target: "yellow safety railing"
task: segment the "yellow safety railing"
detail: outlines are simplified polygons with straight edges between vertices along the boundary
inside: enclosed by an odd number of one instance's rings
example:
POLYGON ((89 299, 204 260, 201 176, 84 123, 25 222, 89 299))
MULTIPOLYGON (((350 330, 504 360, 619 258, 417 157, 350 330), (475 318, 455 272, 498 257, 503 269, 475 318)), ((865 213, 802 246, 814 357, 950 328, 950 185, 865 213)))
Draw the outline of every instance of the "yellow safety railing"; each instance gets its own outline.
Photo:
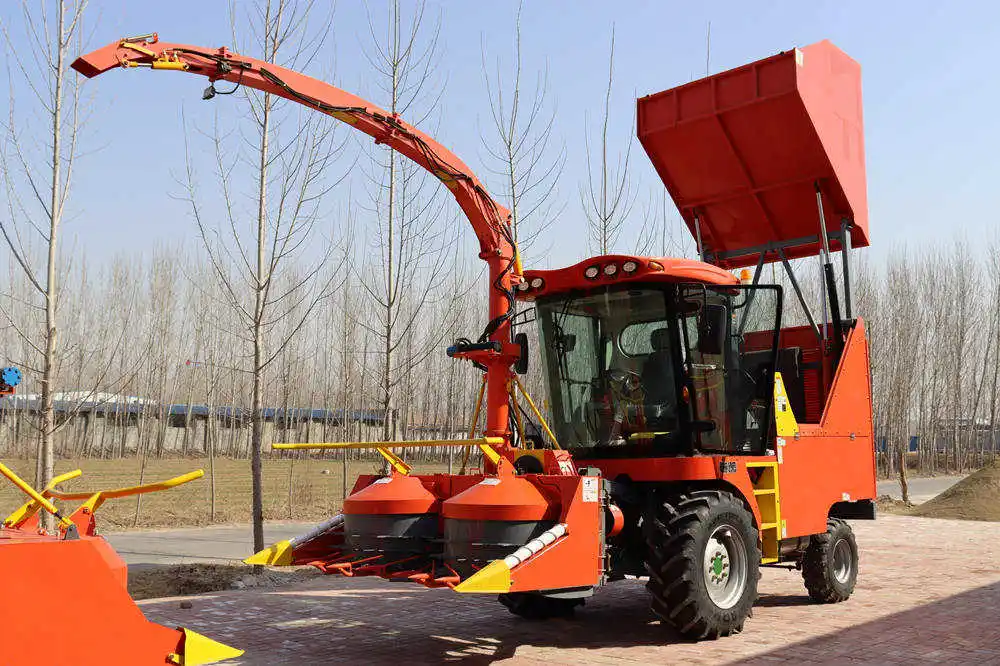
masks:
MULTIPOLYGON (((272 445, 272 449, 279 451, 373 449, 377 451, 400 473, 408 475, 412 468, 390 449, 397 448, 465 447, 465 451, 459 473, 465 473, 472 448, 479 447, 488 460, 494 464, 498 463, 501 457, 494 447, 504 445, 504 438, 486 436, 478 438, 475 437, 487 385, 486 378, 484 374, 475 406, 467 439, 450 439, 362 442, 278 443, 272 445)), ((520 393, 550 440, 554 449, 561 449, 556 437, 533 400, 516 377, 512 377, 508 390, 514 404, 516 426, 523 439, 524 429, 520 411, 517 406, 516 388, 520 393)))
POLYGON ((552 442, 554 449, 561 449, 556 437, 532 399, 516 376, 511 379, 524 397, 528 405, 538 420, 545 432, 552 442))
MULTIPOLYGON (((13 512, 3 521, 3 525, 7 527, 16 527, 22 525, 25 521, 36 513, 43 506, 38 502, 32 498, 13 512)), ((51 497, 55 487, 60 484, 78 477, 82 475, 82 470, 76 469, 54 477, 41 493, 42 497, 47 499, 51 497)))
POLYGON ((360 448, 365 449, 374 449, 399 473, 403 475, 409 475, 412 469, 408 463, 388 448, 388 445, 399 447, 399 443, 385 442, 372 443, 368 441, 364 446, 354 447, 340 446, 341 443, 320 443, 316 444, 302 443, 271 444, 273 449, 282 450, 334 449, 360 448))
POLYGON ((72 492, 64 492, 56 490, 50 490, 51 496, 61 500, 85 500, 84 506, 95 512, 106 500, 139 495, 171 489, 204 477, 204 471, 200 469, 167 480, 129 487, 107 490, 72 492))
POLYGON ((273 444, 272 448, 276 450, 325 450, 368 449, 411 448, 456 447, 478 446, 493 463, 499 462, 501 456, 492 448, 504 444, 504 439, 500 437, 483 437, 476 439, 418 440, 386 442, 346 442, 324 443, 287 443, 273 444))
MULTIPOLYGON (((58 519, 60 525, 65 528, 69 528, 73 525, 72 521, 63 516, 55 505, 46 497, 37 491, 3 463, 0 463, 0 473, 15 485, 19 489, 23 492, 36 504, 47 511, 58 519)), ((74 478, 80 474, 79 469, 62 476, 65 477, 74 478)), ((49 492, 59 476, 45 489, 49 492)), ((3 523, 7 526, 7 520, 3 523)))
POLYGON ((6 467, 0 464, 0 474, 6 476, 32 498, 4 519, 3 523, 5 527, 18 528, 43 508, 59 518, 63 527, 73 524, 71 520, 62 517, 50 499, 85 501, 76 511, 86 508, 90 512, 96 511, 106 500, 138 495, 170 489, 204 477, 204 470, 197 470, 169 479, 142 485, 108 490, 69 492, 63 492, 56 489, 57 485, 81 476, 83 471, 77 469, 55 477, 42 492, 38 493, 6 467))
POLYGON ((402 458, 389 449, 382 447, 378 447, 376 450, 397 472, 405 476, 410 474, 412 467, 402 458))

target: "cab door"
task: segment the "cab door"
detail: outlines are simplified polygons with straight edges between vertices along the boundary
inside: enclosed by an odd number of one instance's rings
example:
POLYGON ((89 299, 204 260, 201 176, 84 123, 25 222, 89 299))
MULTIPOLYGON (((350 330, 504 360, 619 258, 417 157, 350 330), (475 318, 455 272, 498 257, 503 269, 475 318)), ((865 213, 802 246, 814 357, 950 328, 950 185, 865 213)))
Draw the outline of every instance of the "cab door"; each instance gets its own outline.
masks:
POLYGON ((769 285, 717 287, 697 284, 682 286, 678 293, 678 322, 683 354, 682 362, 689 394, 687 402, 695 448, 711 452, 725 452, 751 455, 764 453, 771 426, 771 407, 780 318, 781 288, 769 285))

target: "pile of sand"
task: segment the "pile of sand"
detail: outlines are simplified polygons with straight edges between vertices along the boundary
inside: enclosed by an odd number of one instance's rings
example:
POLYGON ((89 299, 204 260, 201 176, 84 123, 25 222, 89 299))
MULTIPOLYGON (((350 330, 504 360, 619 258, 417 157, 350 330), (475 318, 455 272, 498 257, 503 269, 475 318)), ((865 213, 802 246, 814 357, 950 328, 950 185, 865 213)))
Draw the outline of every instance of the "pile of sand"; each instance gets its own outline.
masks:
POLYGON ((1000 521, 1000 466, 993 464, 983 468, 959 482, 932 499, 912 509, 910 515, 926 517, 989 521, 1000 521))

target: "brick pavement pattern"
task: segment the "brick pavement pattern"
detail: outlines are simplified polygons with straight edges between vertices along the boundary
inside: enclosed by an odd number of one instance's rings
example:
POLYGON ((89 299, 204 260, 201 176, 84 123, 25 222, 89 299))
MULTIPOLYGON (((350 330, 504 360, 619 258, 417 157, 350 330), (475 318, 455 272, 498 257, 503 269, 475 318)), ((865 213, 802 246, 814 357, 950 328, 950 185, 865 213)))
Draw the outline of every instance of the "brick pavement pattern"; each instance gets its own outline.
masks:
POLYGON ((493 599, 422 588, 414 584, 323 576, 296 587, 264 592, 248 590, 193 597, 193 609, 181 610, 176 599, 139 602, 149 619, 165 624, 185 626, 247 651, 233 666, 265 665, 490 663, 531 664, 633 664, 808 663, 872 664, 955 663, 1000 664, 1000 524, 925 519, 887 515, 874 522, 853 522, 862 556, 858 589, 848 602, 827 606, 810 603, 797 570, 765 569, 760 586, 761 596, 742 635, 708 642, 686 643, 652 619, 641 580, 618 581, 602 589, 571 619, 528 622, 510 614, 493 599))

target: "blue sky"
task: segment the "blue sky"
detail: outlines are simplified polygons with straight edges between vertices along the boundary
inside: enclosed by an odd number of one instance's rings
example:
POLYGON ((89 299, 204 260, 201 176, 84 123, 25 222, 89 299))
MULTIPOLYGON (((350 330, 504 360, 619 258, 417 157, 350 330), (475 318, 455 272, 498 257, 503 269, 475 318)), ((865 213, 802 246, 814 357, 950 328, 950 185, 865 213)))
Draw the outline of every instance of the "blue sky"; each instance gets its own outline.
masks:
MULTIPOLYGON (((611 25, 617 33, 616 72, 612 135, 622 148, 633 129, 632 111, 635 97, 681 84, 704 73, 706 27, 711 20, 712 43, 711 71, 715 72, 827 37, 861 63, 863 69, 871 232, 876 256, 903 242, 922 247, 962 230, 973 242, 993 232, 1000 137, 1000 88, 996 84, 1000 21, 1000 2, 877 2, 573 2, 526 0, 523 15, 524 67, 530 72, 548 67, 557 139, 566 145, 567 160, 557 194, 565 205, 552 237, 558 239, 546 263, 574 263, 587 253, 579 191, 585 176, 585 113, 595 116, 601 106, 611 25)), ((145 252, 154 243, 195 243, 194 228, 183 205, 169 196, 178 191, 173 178, 184 165, 180 109, 195 123, 209 123, 212 112, 239 114, 236 98, 201 103, 202 78, 144 71, 113 72, 91 82, 94 115, 87 129, 88 154, 80 161, 68 233, 97 260, 115 253, 145 252)), ((429 9, 442 17, 440 72, 447 88, 435 136, 481 173, 483 152, 478 133, 489 121, 479 56, 484 39, 492 54, 510 53, 516 1, 429 0, 429 9)), ((228 3, 222 0, 173 0, 161 3, 91 0, 89 19, 92 49, 124 35, 158 31, 164 40, 211 46, 229 44, 228 3)), ((318 67, 332 74, 334 84, 382 103, 358 45, 369 36, 363 3, 343 0, 335 6, 334 41, 318 58, 318 67)), ((657 178, 636 144, 631 173, 641 198, 659 186, 657 178)), ((0 9, 4 20, 17 24, 20 15, 10 6, 0 9)), ((371 11, 382 11, 383 4, 372 1, 371 11)))

